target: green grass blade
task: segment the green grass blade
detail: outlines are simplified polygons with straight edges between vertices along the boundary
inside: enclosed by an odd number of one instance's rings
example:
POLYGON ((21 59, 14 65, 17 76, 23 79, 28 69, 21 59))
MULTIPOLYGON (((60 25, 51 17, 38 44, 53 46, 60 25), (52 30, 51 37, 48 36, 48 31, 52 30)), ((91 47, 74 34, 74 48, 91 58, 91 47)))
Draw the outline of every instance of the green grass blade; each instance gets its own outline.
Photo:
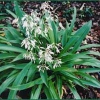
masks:
POLYGON ((1 53, 0 55, 0 59, 4 60, 3 59, 13 58, 17 56, 17 54, 13 53, 1 53))
MULTIPOLYGON (((32 62, 28 63, 18 75, 13 83, 12 87, 13 86, 20 85, 22 82, 27 73, 29 68, 32 64, 32 62)), ((14 99, 17 92, 17 91, 10 90, 12 91, 9 92, 8 99, 14 99)))
POLYGON ((48 79, 47 81, 48 77, 47 72, 46 71, 42 72, 41 70, 40 75, 42 80, 47 87, 48 87, 48 79))
MULTIPOLYGON (((73 53, 77 51, 77 50, 80 46, 83 40, 89 32, 91 28, 92 24, 92 21, 90 21, 86 24, 88 25, 82 29, 84 29, 84 33, 82 35, 76 43, 73 48, 71 52, 73 53)), ((77 32, 77 34, 78 34, 78 33, 77 32)))
POLYGON ((61 77, 57 76, 57 88, 60 99, 63 99, 61 98, 62 92, 62 81, 61 77))
POLYGON ((60 98, 57 92, 55 86, 54 88, 54 83, 51 81, 49 81, 50 92, 51 92, 55 100, 56 99, 60 99, 60 98))
POLYGON ((100 68, 85 68, 83 69, 79 69, 78 71, 85 73, 93 73, 100 72, 100 68))
POLYGON ((41 78, 39 78, 35 80, 25 84, 14 86, 10 86, 9 89, 14 90, 22 90, 32 87, 36 85, 43 84, 43 82, 41 78))
POLYGON ((14 0, 14 6, 15 12, 18 18, 21 19, 25 13, 22 11, 18 4, 17 0, 14 0))
MULTIPOLYGON (((62 50, 60 55, 64 54, 64 53, 70 49, 71 46, 72 48, 74 44, 75 46, 75 44, 80 38, 83 34, 87 34, 90 28, 90 25, 91 21, 88 22, 84 25, 77 31, 76 32, 69 40, 67 44, 66 42, 66 44, 63 50, 62 50)), ((81 41, 82 41, 82 40, 81 39, 81 41)), ((74 49, 74 48, 73 47, 73 49, 74 49)), ((75 50, 76 50, 76 49, 75 48, 75 50)))
POLYGON ((14 58, 11 62, 13 62, 23 59, 23 54, 20 54, 14 58))
POLYGON ((22 34, 18 32, 15 28, 11 27, 7 27, 7 30, 11 33, 14 38, 14 39, 21 40, 22 40, 21 38, 22 36, 20 35, 22 34))
POLYGON ((0 94, 5 90, 6 90, 9 85, 13 82, 16 76, 16 75, 17 74, 13 75, 4 81, 0 86, 0 94))
POLYGON ((0 50, 9 51, 22 53, 27 51, 26 50, 21 48, 9 45, 1 44, 0 45, 0 50))
POLYGON ((76 88, 73 86, 67 83, 68 88, 69 87, 75 98, 76 99, 81 99, 81 98, 77 92, 76 88))
POLYGON ((76 73, 81 76, 85 79, 87 80, 87 83, 89 81, 95 85, 96 86, 100 87, 100 82, 93 77, 89 75, 84 73, 78 73, 80 72, 76 73))
POLYGON ((53 99, 53 97, 51 96, 49 88, 48 89, 45 85, 45 87, 42 88, 44 88, 44 92, 46 95, 47 99, 53 99))
POLYGON ((27 76, 27 81, 26 79, 27 82, 31 80, 33 78, 34 78, 36 72, 37 66, 38 65, 33 64, 32 65, 29 69, 27 76))
POLYGON ((39 99, 39 96, 41 92, 42 87, 41 83, 40 86, 39 84, 34 94, 32 99, 39 99))
POLYGON ((16 65, 10 64, 6 65, 0 67, 0 72, 1 72, 10 68, 12 68, 16 65))
POLYGON ((12 17, 17 18, 17 16, 11 11, 7 9, 6 8, 6 12, 10 14, 12 17))
POLYGON ((80 47, 79 48, 78 50, 86 49, 94 47, 100 47, 100 44, 86 44, 88 45, 84 45, 80 47))

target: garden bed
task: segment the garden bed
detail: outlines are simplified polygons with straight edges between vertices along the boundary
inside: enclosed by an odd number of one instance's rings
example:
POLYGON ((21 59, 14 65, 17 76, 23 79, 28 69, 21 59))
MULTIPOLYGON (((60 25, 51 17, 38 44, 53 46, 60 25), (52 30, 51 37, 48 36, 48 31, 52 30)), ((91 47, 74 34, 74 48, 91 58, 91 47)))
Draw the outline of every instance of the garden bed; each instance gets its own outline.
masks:
MULTIPOLYGON (((87 35, 85 40, 83 41, 82 45, 85 44, 94 44, 92 43, 100 44, 100 2, 96 2, 92 1, 94 2, 50 2, 50 4, 54 9, 54 14, 56 14, 58 16, 59 20, 63 25, 65 28, 66 24, 65 22, 66 20, 70 23, 72 18, 71 14, 73 13, 73 7, 74 5, 77 9, 77 14, 75 26, 74 30, 76 30, 80 28, 84 23, 90 21, 88 20, 92 20, 92 28, 88 35, 87 35)), ((76 86, 77 91, 82 99, 96 99, 100 98, 100 89, 95 88, 91 87, 88 88, 90 89, 84 89, 81 87, 77 85, 76 86)), ((26 13, 30 14, 32 10, 37 9, 39 13, 40 11, 38 10, 39 6, 40 8, 41 2, 20 2, 20 4, 22 8, 26 13)), ((72 93, 71 92, 68 88, 69 87, 63 86, 64 93, 63 98, 64 99, 70 99, 74 98, 72 93)), ((15 28, 16 26, 16 24, 12 23, 14 19, 8 14, 7 13, 7 18, 2 20, 0 20, 1 23, 6 25, 7 24, 11 23, 15 28)), ((24 91, 18 92, 18 98, 27 99, 29 98, 29 95, 26 95, 29 93, 30 89, 24 91)), ((99 82, 100 80, 100 74, 99 72, 97 73, 91 74, 91 76, 96 77, 99 82)), ((6 98, 8 92, 5 92, 1 94, 1 98, 6 98)), ((100 52, 100 48, 93 48, 89 50, 91 50, 100 52)), ((6 2, 0 2, 1 5, 6 5, 6 2)), ((43 94, 42 93, 41 98, 45 99, 45 95, 43 94)), ((86 66, 78 66, 80 69, 86 66)), ((95 56, 99 59, 100 61, 100 57, 95 56)), ((1 33, 2 36, 5 33, 1 33)), ((9 7, 10 9, 10 4, 9 7)), ((6 14, 5 10, 4 11, 6 14)))

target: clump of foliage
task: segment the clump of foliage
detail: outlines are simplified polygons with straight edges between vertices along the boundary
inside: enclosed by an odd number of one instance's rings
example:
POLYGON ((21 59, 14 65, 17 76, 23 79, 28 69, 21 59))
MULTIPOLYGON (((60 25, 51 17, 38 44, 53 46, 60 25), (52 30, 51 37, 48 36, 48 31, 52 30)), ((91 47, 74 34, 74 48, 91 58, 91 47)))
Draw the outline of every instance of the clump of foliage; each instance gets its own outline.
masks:
POLYGON ((73 94, 75 99, 80 99, 80 95, 77 92, 75 85, 78 85, 82 87, 87 89, 89 85, 97 88, 100 87, 100 83, 93 77, 88 74, 98 72, 100 71, 100 61, 90 54, 100 56, 100 53, 92 51, 84 51, 84 49, 86 49, 94 46, 95 47, 100 47, 100 45, 96 44, 90 44, 81 46, 81 44, 83 40, 88 33, 91 28, 92 22, 90 21, 85 24, 79 29, 78 30, 73 32, 74 25, 76 18, 76 9, 74 6, 74 11, 73 18, 70 24, 66 21, 66 28, 63 27, 61 23, 59 23, 57 16, 52 15, 52 14, 49 9, 54 9, 46 3, 43 3, 40 9, 42 10, 42 14, 38 13, 35 11, 30 14, 32 15, 27 15, 26 13, 21 10, 16 1, 14 1, 16 15, 12 14, 18 19, 18 29, 16 29, 12 27, 4 27, 4 31, 5 35, 4 37, 0 36, 0 77, 0 84, 1 82, 0 89, 0 94, 6 90, 7 89, 9 89, 9 92, 8 99, 16 99, 17 92, 23 90, 25 90, 29 88, 31 89, 30 94, 30 99, 42 99, 40 94, 45 94, 47 99, 63 99, 63 87, 66 86, 70 89, 73 94), (83 65, 87 66, 86 68, 78 69, 75 68, 75 65, 83 65), (80 52, 82 49, 83 51, 84 52, 80 52))

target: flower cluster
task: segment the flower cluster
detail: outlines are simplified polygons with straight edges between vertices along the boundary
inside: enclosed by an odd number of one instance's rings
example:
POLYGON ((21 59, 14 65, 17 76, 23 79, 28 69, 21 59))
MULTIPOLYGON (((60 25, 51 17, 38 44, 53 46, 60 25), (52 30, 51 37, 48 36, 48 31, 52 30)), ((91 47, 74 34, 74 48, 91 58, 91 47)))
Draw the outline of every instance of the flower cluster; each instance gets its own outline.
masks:
MULTIPOLYGON (((27 29, 26 30, 26 34, 25 32, 26 36, 25 39, 22 41, 21 46, 24 46, 27 51, 23 56, 26 60, 30 60, 37 64, 37 69, 38 67, 39 71, 49 70, 53 68, 54 70, 56 67, 60 67, 62 63, 61 59, 57 58, 57 55, 60 53, 61 45, 60 43, 49 43, 48 39, 49 37, 48 33, 50 29, 52 32, 52 28, 49 22, 47 21, 51 20, 55 20, 54 19, 51 15, 50 9, 54 9, 49 5, 47 4, 49 3, 44 2, 46 3, 43 3, 41 7, 39 8, 43 10, 44 10, 45 14, 44 12, 43 15, 44 17, 41 16, 40 13, 38 13, 35 11, 30 14, 32 15, 25 15, 22 19, 22 24, 23 28, 27 29), (45 43, 44 41, 45 39, 45 43)), ((62 24, 58 25, 62 27, 64 27, 60 25, 62 24)))

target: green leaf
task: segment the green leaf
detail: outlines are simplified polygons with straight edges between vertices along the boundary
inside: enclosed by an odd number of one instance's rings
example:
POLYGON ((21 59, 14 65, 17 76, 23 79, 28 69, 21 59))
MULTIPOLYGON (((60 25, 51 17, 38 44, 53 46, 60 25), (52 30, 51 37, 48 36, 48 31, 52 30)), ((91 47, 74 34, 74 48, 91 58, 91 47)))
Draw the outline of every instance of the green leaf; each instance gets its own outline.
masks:
POLYGON ((66 44, 64 48, 61 52, 60 55, 64 54, 64 53, 70 49, 72 48, 70 47, 73 47, 72 51, 73 53, 76 49, 77 50, 78 47, 81 42, 89 31, 91 26, 91 21, 88 22, 84 25, 77 31, 76 32, 72 37, 71 35, 71 38, 69 40, 66 44), (72 46, 75 45, 74 47, 72 46), (79 44, 78 42, 79 40, 79 44), (83 37, 82 38, 82 36, 83 36, 83 37))
POLYGON ((91 86, 96 88, 100 87, 100 86, 96 85, 96 84, 88 80, 80 79, 80 80, 84 85, 91 86))
POLYGON ((63 48, 67 42, 68 38, 68 34, 70 27, 69 29, 69 24, 67 22, 67 26, 63 33, 64 33, 62 37, 62 41, 61 41, 63 48))
POLYGON ((67 24, 66 22, 67 26, 64 33, 62 37, 62 46, 64 47, 66 44, 69 38, 70 37, 74 27, 74 24, 76 20, 76 8, 74 6, 74 10, 73 19, 72 19, 70 27, 69 26, 68 21, 67 24))
POLYGON ((23 53, 21 52, 26 52, 26 50, 21 48, 9 45, 1 44, 0 45, 0 50, 9 51, 23 53))
MULTIPOLYGON (((76 43, 73 48, 71 52, 76 52, 76 51, 79 47, 81 44, 83 40, 89 32, 89 30, 90 30, 92 25, 92 21, 90 21, 86 24, 88 25, 83 28, 85 31, 84 32, 76 43)), ((78 34, 78 33, 77 32, 77 34, 78 34)))
POLYGON ((17 74, 13 75, 4 81, 0 86, 0 94, 5 90, 6 90, 9 85, 13 82, 17 74))
POLYGON ((83 69, 79 69, 78 71, 86 73, 93 73, 100 72, 100 68, 85 68, 83 69))
POLYGON ((64 67, 63 65, 61 67, 57 67, 57 68, 53 70, 55 71, 63 71, 72 72, 76 72, 78 70, 74 68, 70 68, 65 65, 64 67))
POLYGON ((16 57, 17 54, 13 53, 4 53, 0 54, 0 59, 5 59, 12 58, 16 57))
POLYGON ((57 85, 58 93, 61 100, 62 98, 61 99, 62 92, 62 80, 60 76, 57 76, 57 85))
POLYGON ((78 73, 80 72, 76 73, 77 74, 84 78, 84 80, 85 78, 88 83, 90 80, 91 85, 93 83, 96 88, 97 86, 100 87, 100 82, 91 76, 87 74, 83 73, 78 73))
POLYGON ((75 98, 76 99, 81 99, 81 98, 77 92, 77 91, 73 85, 72 87, 72 85, 67 83, 68 88, 69 87, 75 98))
POLYGON ((42 80, 47 87, 48 87, 48 80, 47 82, 48 76, 46 71, 42 72, 41 70, 40 75, 42 80))
POLYGON ((45 85, 43 88, 46 95, 47 99, 53 99, 53 97, 51 96, 49 88, 48 89, 45 85))
POLYGON ((39 96, 41 92, 42 87, 41 83, 40 86, 39 84, 32 98, 33 99, 39 99, 39 96))
POLYGON ((75 75, 75 74, 70 72, 70 73, 66 71, 60 71, 61 74, 67 77, 68 77, 78 80, 78 79, 75 75))
POLYGON ((60 98, 57 92, 55 86, 54 88, 54 83, 51 81, 49 81, 49 85, 50 89, 49 87, 51 94, 52 92, 52 96, 55 98, 53 99, 60 99, 60 98))
POLYGON ((80 47, 79 48, 78 50, 86 49, 94 47, 100 47, 100 44, 86 44, 88 45, 84 45, 80 47))
POLYGON ((37 85, 33 86, 33 87, 31 91, 31 95, 30 99, 33 99, 33 97, 38 85, 37 85))
POLYGON ((0 72, 1 72, 10 68, 12 68, 16 65, 10 64, 6 65, 0 67, 0 72))
POLYGON ((17 1, 15 0, 14 1, 14 6, 15 12, 18 18, 21 19, 24 15, 25 14, 21 9, 19 6, 17 1))
POLYGON ((17 16, 10 10, 6 9, 6 12, 10 14, 11 15, 13 16, 11 17, 17 18, 17 16))
MULTIPOLYGON (((22 10, 19 6, 17 0, 14 0, 14 7, 16 15, 19 20, 19 23, 20 23, 22 18, 25 14, 24 10, 23 12, 22 10)), ((21 30, 24 32, 26 31, 24 30, 21 24, 19 24, 20 29, 21 30)))
POLYGON ((75 20, 76 22, 76 7, 74 7, 74 13, 72 17, 74 19, 72 19, 69 32, 70 34, 67 35, 71 35, 72 30, 73 31, 75 20))
POLYGON ((36 85, 43 84, 43 82, 41 78, 39 78, 35 80, 25 84, 19 85, 15 86, 17 85, 8 87, 9 89, 14 90, 22 90, 32 87, 36 85))
POLYGON ((37 67, 37 65, 33 64, 32 65, 29 69, 27 76, 27 80, 25 81, 28 81, 26 82, 31 81, 31 79, 33 79, 35 75, 37 67))
POLYGON ((88 52, 84 52, 82 53, 89 54, 99 56, 100 56, 100 53, 95 51, 86 51, 88 52))
POLYGON ((51 42, 52 43, 50 44, 55 43, 53 31, 50 29, 49 28, 48 35, 50 39, 51 42))
POLYGON ((7 27, 7 30, 11 33, 15 40, 17 39, 18 40, 22 40, 21 36, 22 37, 21 35, 22 34, 18 32, 15 28, 11 27, 7 27))
MULTIPOLYGON (((28 70, 32 64, 32 62, 28 63, 18 75, 13 83, 12 87, 13 86, 20 85, 22 82, 28 71, 28 70)), ((14 99, 17 92, 18 91, 14 91, 12 89, 9 93, 8 99, 14 99)))
POLYGON ((57 31, 58 31, 57 27, 54 21, 50 21, 53 32, 54 37, 55 41, 55 43, 58 43, 58 35, 57 31))
POLYGON ((23 54, 20 54, 14 58, 11 62, 13 62, 23 59, 23 54))
POLYGON ((11 31, 5 30, 4 29, 5 37, 9 40, 14 40, 15 39, 11 33, 9 32, 11 31))
POLYGON ((89 59, 77 59, 73 61, 69 62, 74 64, 81 65, 92 66, 99 67, 100 69, 100 61, 92 57, 89 59))
MULTIPOLYGON (((15 86, 17 85, 9 87, 9 89, 14 90, 22 90, 35 86, 33 85, 43 84, 43 82, 41 78, 38 78, 35 80, 25 84, 19 85, 15 86)), ((49 77, 48 80, 50 80, 55 77, 53 75, 49 77)))
POLYGON ((72 60, 83 59, 87 59, 91 58, 91 56, 84 54, 80 53, 78 54, 70 54, 63 57, 62 56, 62 61, 65 62, 71 61, 72 60))

